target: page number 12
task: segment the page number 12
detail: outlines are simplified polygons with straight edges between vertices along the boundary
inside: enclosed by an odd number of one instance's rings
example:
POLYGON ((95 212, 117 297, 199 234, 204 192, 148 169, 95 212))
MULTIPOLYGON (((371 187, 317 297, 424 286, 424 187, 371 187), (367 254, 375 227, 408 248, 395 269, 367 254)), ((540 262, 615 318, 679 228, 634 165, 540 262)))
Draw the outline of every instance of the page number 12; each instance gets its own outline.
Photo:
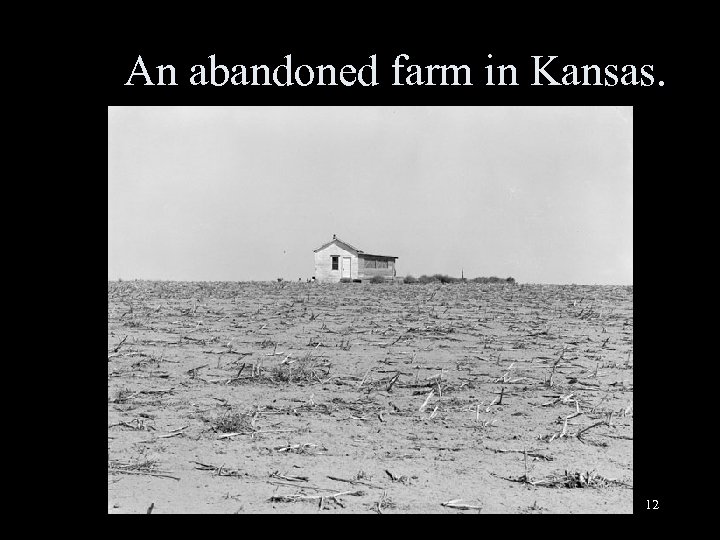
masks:
POLYGON ((657 500, 647 500, 647 510, 655 510, 659 509, 659 501, 657 500))

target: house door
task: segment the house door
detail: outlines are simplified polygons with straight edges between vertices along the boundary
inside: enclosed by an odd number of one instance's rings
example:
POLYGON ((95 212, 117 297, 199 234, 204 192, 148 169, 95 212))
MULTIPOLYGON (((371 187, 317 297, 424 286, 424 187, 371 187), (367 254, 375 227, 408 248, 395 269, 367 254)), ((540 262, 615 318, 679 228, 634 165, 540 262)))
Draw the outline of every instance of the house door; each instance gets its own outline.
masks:
POLYGON ((351 257, 343 257, 342 264, 342 270, 341 277, 344 278, 350 278, 351 276, 351 257))

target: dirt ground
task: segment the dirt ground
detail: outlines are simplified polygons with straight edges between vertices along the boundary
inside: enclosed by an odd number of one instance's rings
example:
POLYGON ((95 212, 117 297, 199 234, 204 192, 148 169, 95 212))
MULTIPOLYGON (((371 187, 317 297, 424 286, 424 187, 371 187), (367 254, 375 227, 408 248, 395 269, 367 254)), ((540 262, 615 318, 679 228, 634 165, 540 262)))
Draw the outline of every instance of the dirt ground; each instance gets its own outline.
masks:
POLYGON ((555 286, 498 284, 422 284, 190 283, 133 281, 108 283, 108 513, 632 513, 633 493, 633 288, 614 286, 555 286))

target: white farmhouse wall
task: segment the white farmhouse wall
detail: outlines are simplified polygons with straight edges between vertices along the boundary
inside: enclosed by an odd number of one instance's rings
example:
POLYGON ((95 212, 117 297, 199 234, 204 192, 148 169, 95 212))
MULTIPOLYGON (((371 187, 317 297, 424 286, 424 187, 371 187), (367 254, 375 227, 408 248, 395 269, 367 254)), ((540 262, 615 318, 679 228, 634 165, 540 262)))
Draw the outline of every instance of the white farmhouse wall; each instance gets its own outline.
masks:
POLYGON ((338 243, 334 242, 315 253, 315 277, 317 282, 339 282, 342 275, 342 271, 343 257, 351 257, 351 279, 358 279, 358 258, 357 254, 342 247, 338 243), (339 264, 337 270, 332 270, 332 256, 339 256, 339 264))

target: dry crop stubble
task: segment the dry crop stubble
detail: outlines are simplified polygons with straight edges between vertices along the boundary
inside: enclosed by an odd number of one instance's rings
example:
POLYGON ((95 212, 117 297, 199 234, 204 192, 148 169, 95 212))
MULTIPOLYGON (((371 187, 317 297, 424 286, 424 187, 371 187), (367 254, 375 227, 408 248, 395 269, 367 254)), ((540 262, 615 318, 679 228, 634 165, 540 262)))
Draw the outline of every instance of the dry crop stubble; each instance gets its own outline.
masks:
POLYGON ((298 283, 196 283, 128 281, 108 282, 108 511, 134 513, 188 512, 510 512, 632 512, 633 287, 520 285, 509 283, 316 284, 298 283), (371 484, 348 485, 347 479, 371 484), (154 467, 128 467, 141 462, 154 467))

